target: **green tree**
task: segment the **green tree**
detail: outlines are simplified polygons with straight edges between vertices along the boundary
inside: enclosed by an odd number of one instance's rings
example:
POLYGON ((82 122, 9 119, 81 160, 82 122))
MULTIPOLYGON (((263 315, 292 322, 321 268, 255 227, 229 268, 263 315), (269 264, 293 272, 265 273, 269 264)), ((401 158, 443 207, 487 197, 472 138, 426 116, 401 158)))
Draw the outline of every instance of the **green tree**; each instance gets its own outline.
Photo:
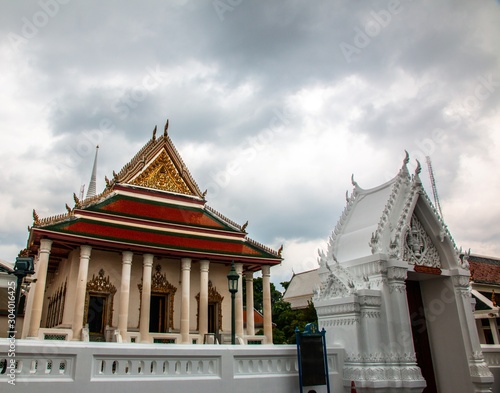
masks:
MULTIPOLYGON (((298 328, 302 331, 307 323, 317 323, 317 316, 316 311, 312 302, 308 302, 308 306, 303 309, 293 310, 290 303, 283 301, 283 294, 275 288, 274 284, 271 282, 271 299, 272 309, 273 331, 273 344, 293 344, 296 342, 295 335, 295 329, 298 328)), ((253 279, 254 295, 254 308, 263 314, 263 303, 262 278, 258 277, 253 279)), ((244 281, 243 290, 243 295, 244 303, 246 300, 246 286, 244 281)), ((281 285, 286 289, 288 286, 289 282, 282 282, 281 285)), ((262 329, 256 334, 263 334, 262 329)))

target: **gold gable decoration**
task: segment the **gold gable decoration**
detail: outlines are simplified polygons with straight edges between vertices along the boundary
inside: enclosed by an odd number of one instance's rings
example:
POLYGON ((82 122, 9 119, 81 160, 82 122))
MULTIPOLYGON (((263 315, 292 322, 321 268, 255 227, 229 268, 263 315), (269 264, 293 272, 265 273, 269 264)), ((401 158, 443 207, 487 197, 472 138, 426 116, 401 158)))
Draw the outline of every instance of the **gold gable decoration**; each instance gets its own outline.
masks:
POLYGON ((164 149, 157 158, 137 177, 130 184, 166 191, 189 195, 195 195, 191 189, 189 188, 174 164, 168 155, 164 149))

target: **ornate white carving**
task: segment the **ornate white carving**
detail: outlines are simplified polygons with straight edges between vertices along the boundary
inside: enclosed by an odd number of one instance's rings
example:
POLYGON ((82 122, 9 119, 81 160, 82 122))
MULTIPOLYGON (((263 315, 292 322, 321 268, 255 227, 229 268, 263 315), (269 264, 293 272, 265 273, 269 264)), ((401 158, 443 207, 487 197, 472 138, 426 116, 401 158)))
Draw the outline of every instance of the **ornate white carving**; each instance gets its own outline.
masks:
POLYGON ((362 311, 361 314, 361 318, 379 318, 381 317, 381 313, 377 311, 362 311))
POLYGON ((470 375, 473 377, 491 377, 493 376, 489 368, 484 359, 483 355, 481 351, 475 351, 470 357, 469 361, 469 365, 470 375))
POLYGON ((407 277, 407 273, 408 269, 403 267, 389 267, 387 271, 387 276, 389 281, 400 281, 404 282, 405 281, 407 277))
POLYGON ((440 257, 437 249, 434 245, 430 237, 425 230, 415 214, 413 213, 410 226, 406 232, 406 236, 403 254, 403 259, 413 265, 425 266, 439 268, 441 267, 440 257))
POLYGON ((367 283, 360 282, 360 280, 356 278, 345 268, 339 264, 334 255, 329 252, 326 255, 323 251, 319 250, 319 262, 321 267, 325 267, 328 271, 326 273, 320 274, 321 283, 320 288, 314 291, 314 300, 339 298, 348 296, 355 293, 356 289, 365 287, 367 283), (327 262, 329 258, 333 263, 331 264, 327 262))
POLYGON ((328 320, 321 320, 320 324, 320 328, 327 327, 341 326, 348 325, 352 325, 359 324, 360 322, 360 318, 358 317, 349 317, 345 318, 340 318, 328 320))
POLYGON ((346 314, 359 313, 360 307, 357 302, 351 302, 343 304, 317 307, 317 312, 318 316, 331 315, 342 315, 346 314))
POLYGON ((395 292, 400 293, 406 293, 406 286, 403 282, 403 284, 395 284, 389 285, 389 291, 391 294, 395 292))
POLYGON ((348 363, 361 363, 368 362, 375 363, 373 362, 384 363, 416 363, 417 359, 416 357, 416 353, 402 353, 390 352, 388 353, 349 353, 346 355, 345 362, 348 363))
POLYGON ((372 381, 376 380, 381 381, 387 380, 420 381, 424 382, 419 366, 413 366, 402 367, 396 366, 372 366, 350 365, 345 365, 343 371, 343 379, 346 381, 372 381))

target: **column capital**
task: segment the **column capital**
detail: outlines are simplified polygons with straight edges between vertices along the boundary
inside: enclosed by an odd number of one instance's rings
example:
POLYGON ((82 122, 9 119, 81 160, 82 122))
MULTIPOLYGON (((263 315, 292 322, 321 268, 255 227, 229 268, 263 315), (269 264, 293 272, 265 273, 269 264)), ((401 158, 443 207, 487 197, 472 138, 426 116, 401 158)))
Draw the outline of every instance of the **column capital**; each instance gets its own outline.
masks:
POLYGON ((143 257, 143 265, 147 267, 151 267, 153 264, 154 255, 152 254, 144 254, 143 257))
POLYGON ((81 245, 80 248, 80 258, 89 258, 91 254, 92 247, 89 245, 81 245))
POLYGON ((235 263, 235 269, 237 273, 241 276, 243 272, 243 263, 237 262, 239 263, 235 263))
POLYGON ((254 276, 254 272, 252 271, 246 271, 245 274, 245 279, 248 283, 248 281, 253 281, 254 276))
POLYGON ((200 260, 200 271, 203 272, 208 272, 209 270, 210 261, 208 260, 200 260))
POLYGON ((263 267, 262 265, 261 271, 262 269, 262 274, 263 278, 265 276, 270 277, 270 266, 268 265, 264 265, 263 267))
POLYGON ((181 265, 183 270, 189 270, 191 269, 191 265, 192 259, 190 258, 181 258, 181 265))
POLYGON ((53 241, 49 239, 41 239, 40 242, 40 253, 50 253, 53 241))
POLYGON ((122 263, 125 264, 130 264, 132 263, 133 253, 134 252, 128 251, 123 251, 122 254, 122 263))

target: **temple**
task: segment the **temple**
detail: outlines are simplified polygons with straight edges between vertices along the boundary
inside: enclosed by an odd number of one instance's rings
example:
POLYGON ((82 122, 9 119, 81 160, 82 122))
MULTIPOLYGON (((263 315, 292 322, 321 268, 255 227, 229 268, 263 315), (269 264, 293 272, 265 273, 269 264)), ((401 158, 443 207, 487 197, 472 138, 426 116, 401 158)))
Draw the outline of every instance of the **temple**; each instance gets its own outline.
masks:
POLYGON ((281 254, 252 240, 247 236, 246 225, 239 225, 208 206, 206 200, 168 135, 168 120, 162 136, 156 137, 156 126, 152 137, 130 162, 106 181, 105 190, 97 194, 95 181, 97 154, 86 199, 74 195, 74 207, 66 206, 66 213, 43 219, 33 210, 34 225, 29 228, 28 245, 21 255, 35 257, 35 277, 28 294, 22 338, 99 341, 192 344, 214 341, 223 342, 231 329, 231 298, 228 288, 227 275, 233 262, 239 277, 239 289, 235 298, 235 322, 236 334, 239 344, 272 343, 272 330, 270 288, 270 267, 281 263, 281 254), (256 335, 253 301, 253 280, 255 272, 261 272, 263 280, 263 334, 256 335), (243 279, 245 283, 246 295, 243 300, 243 279))

